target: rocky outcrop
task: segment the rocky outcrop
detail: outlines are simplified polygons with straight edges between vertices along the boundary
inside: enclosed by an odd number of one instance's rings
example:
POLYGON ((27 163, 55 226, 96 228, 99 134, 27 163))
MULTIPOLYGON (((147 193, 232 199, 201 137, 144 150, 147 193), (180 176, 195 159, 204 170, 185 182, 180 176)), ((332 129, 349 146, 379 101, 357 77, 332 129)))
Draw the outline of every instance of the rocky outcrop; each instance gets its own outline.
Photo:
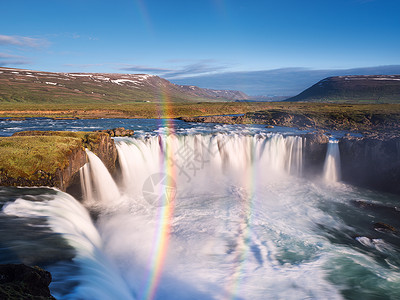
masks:
POLYGON ((38 267, 31 267, 21 264, 7 264, 3 265, 0 265, 0 299, 15 300, 47 300, 45 299, 54 300, 56 299, 50 294, 49 285, 51 283, 52 277, 50 273, 38 267))
POLYGON ((389 137, 400 136, 400 117, 399 106, 394 104, 378 105, 349 105, 319 104, 292 104, 273 105, 266 110, 253 112, 248 112, 243 115, 237 116, 233 115, 215 116, 181 117, 180 119, 187 122, 217 123, 238 124, 263 124, 271 126, 295 127, 305 130, 335 130, 355 132, 360 132, 371 137, 375 135, 389 137))
POLYGON ((101 132, 109 134, 112 137, 128 137, 133 135, 134 134, 134 130, 128 129, 123 128, 125 127, 121 127, 117 128, 104 130, 98 130, 94 132, 101 132))
POLYGON ((99 157, 112 175, 114 173, 116 169, 117 151, 114 141, 108 134, 104 133, 91 133, 93 134, 86 135, 83 141, 83 146, 87 149, 91 151, 99 157))
POLYGON ((246 119, 245 121, 243 115, 238 115, 240 116, 208 116, 188 117, 181 117, 176 119, 182 120, 186 122, 191 122, 210 123, 214 123, 235 124, 241 124, 246 123, 246 119))
POLYGON ((57 169, 55 179, 55 183, 58 188, 64 191, 70 186, 78 181, 78 176, 79 170, 87 161, 87 156, 85 151, 82 147, 78 148, 71 153, 68 158, 69 163, 65 168, 61 169, 57 169))
MULTIPOLYGON (((398 194, 400 194, 400 138, 356 137, 347 135, 339 140, 339 148, 340 152, 342 181, 356 186, 398 194)), ((306 176, 321 176, 325 160, 329 138, 328 136, 321 132, 316 132, 303 135, 304 157, 304 172, 306 176)))
MULTIPOLYGON (((64 191, 74 185, 79 184, 79 170, 88 160, 85 148, 96 154, 103 162, 112 175, 116 169, 117 152, 115 144, 109 134, 100 132, 95 133, 83 132, 65 132, 43 131, 26 131, 14 134, 13 137, 27 137, 26 140, 38 137, 55 137, 53 144, 51 139, 49 143, 57 149, 57 143, 61 143, 65 147, 66 142, 70 147, 58 156, 43 158, 36 167, 36 172, 27 176, 10 176, 10 170, 0 168, 0 185, 7 186, 47 186, 56 187, 64 191), (59 165, 56 169, 49 170, 49 165, 59 165), (42 160, 58 160, 53 163, 42 160), (43 166, 39 165, 41 161, 43 166)), ((31 164, 29 155, 35 157, 35 152, 42 157, 47 154, 39 151, 46 152, 42 145, 29 144, 29 151, 22 154, 27 155, 27 159, 21 160, 31 164)), ((7 152, 4 152, 4 160, 8 159, 7 152)), ((16 146, 24 140, 19 139, 16 146)), ((18 175, 18 170, 14 170, 14 174, 18 175)), ((22 169, 25 166, 15 166, 22 169)), ((26 174, 22 172, 19 173, 26 174)))
POLYGON ((327 149, 327 145, 330 139, 326 135, 321 132, 317 132, 315 133, 310 133, 302 135, 303 140, 304 154, 304 163, 306 175, 310 175, 314 176, 320 174, 324 164, 327 149))
POLYGON ((302 128, 317 128, 315 121, 311 118, 305 115, 282 111, 278 110, 271 109, 267 111, 246 113, 242 115, 236 116, 210 116, 188 117, 182 117, 178 119, 188 122, 214 123, 237 124, 265 124, 271 126, 297 127, 302 128))
POLYGON ((377 138, 358 138, 347 136, 340 140, 339 145, 341 158, 342 180, 355 185, 368 187, 374 189, 400 194, 400 138, 381 139, 377 138))
POLYGON ((310 117, 306 115, 278 110, 273 109, 263 112, 248 113, 248 116, 257 123, 266 124, 276 126, 292 127, 307 128, 316 128, 316 124, 314 120, 310 117))

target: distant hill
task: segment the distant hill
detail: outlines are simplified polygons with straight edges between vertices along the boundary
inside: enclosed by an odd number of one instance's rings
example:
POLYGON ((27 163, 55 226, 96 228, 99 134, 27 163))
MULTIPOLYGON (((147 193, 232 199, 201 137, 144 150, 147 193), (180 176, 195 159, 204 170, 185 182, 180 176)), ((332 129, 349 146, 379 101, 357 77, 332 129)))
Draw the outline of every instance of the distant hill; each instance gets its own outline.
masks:
POLYGON ((369 75, 365 76, 345 76, 329 77, 320 81, 316 84, 305 90, 297 96, 290 98, 284 101, 323 102, 354 102, 377 103, 400 103, 400 75, 369 75))
POLYGON ((157 76, 141 74, 114 74, 92 73, 53 73, 0 67, 0 102, 45 103, 113 103, 142 102, 159 102, 165 99, 175 102, 225 101, 246 100, 249 96, 239 91, 205 89, 194 86, 177 85, 157 76))
POLYGON ((389 65, 385 66, 366 67, 349 69, 320 69, 298 68, 286 68, 255 71, 227 72, 212 74, 201 75, 193 77, 179 78, 170 78, 171 82, 178 84, 188 84, 215 89, 233 89, 242 91, 251 96, 257 95, 272 96, 289 96, 293 97, 320 80, 332 76, 367 75, 395 75, 400 74, 400 65, 389 65))

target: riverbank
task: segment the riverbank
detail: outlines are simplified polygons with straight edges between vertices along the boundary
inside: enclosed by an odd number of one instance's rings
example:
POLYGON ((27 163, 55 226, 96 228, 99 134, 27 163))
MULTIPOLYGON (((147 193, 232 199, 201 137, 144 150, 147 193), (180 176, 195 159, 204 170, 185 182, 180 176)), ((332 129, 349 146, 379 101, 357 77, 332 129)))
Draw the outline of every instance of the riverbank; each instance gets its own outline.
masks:
POLYGON ((58 118, 76 118, 85 119, 108 118, 171 118, 186 117, 203 115, 219 115, 240 114, 272 108, 269 102, 219 102, 213 103, 209 102, 189 103, 173 103, 167 102, 163 103, 126 103, 76 104, 56 104, 14 103, 0 103, 0 118, 22 118, 35 117, 58 118))
POLYGON ((179 119, 188 122, 216 123, 237 124, 263 124, 269 126, 275 126, 294 127, 302 129, 314 129, 356 132, 361 133, 365 136, 385 139, 400 136, 400 104, 335 104, 313 103, 270 103, 271 107, 266 110, 262 110, 255 112, 249 112, 241 116, 207 116, 185 117, 179 119))

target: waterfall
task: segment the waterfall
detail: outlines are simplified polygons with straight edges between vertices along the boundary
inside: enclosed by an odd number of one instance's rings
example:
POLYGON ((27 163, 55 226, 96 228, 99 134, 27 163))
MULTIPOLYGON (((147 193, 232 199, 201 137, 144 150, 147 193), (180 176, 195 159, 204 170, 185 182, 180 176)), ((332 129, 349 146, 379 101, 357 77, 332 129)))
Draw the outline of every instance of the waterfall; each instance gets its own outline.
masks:
MULTIPOLYGON (((381 232, 378 240, 375 226, 364 227, 375 217, 353 203, 355 197, 366 203, 376 203, 378 194, 360 190, 354 191, 343 184, 329 185, 302 178, 304 138, 266 133, 250 134, 244 130, 241 134, 232 133, 144 136, 115 139, 121 175, 117 186, 100 159, 88 151, 89 162, 80 169, 82 192, 86 201, 83 206, 71 196, 56 189, 41 188, 5 188, 0 191, 0 242, 3 246, 1 253, 5 260, 27 259, 43 266, 53 274, 50 290, 57 299, 143 299, 166 300, 197 299, 265 299, 267 294, 272 299, 342 299, 349 287, 362 276, 365 282, 354 290, 354 296, 362 299, 374 294, 381 294, 388 298, 399 299, 398 248, 386 241, 386 235, 393 239, 393 233, 381 232), (162 202, 157 199, 151 204, 144 191, 149 178, 160 188, 153 194, 175 198, 166 205, 154 205, 162 202), (344 238, 338 229, 344 226, 348 229, 347 240, 339 244, 334 241, 344 238), (332 238, 326 238, 326 232, 332 233, 332 238), (121 199, 121 203, 114 205, 116 199, 121 199)), ((329 141, 323 177, 329 182, 340 180, 340 162, 338 141, 329 141)), ((382 197, 385 205, 396 206, 396 198, 382 197)), ((397 226, 397 216, 388 214, 388 223, 397 226)))
POLYGON ((95 197, 99 201, 105 203, 116 202, 120 197, 120 193, 118 188, 115 182, 111 176, 109 172, 102 162, 95 154, 88 150, 86 150, 89 160, 89 166, 84 166, 81 172, 81 181, 83 193, 87 200, 92 202, 95 197))
POLYGON ((190 182, 193 177, 198 176, 205 169, 209 177, 210 171, 215 179, 221 174, 236 174, 243 177, 244 171, 255 168, 264 173, 281 173, 299 176, 302 172, 303 156, 302 137, 289 136, 285 137, 279 134, 270 135, 262 134, 254 136, 231 134, 202 135, 198 134, 183 136, 172 135, 164 136, 154 136, 139 138, 132 138, 117 142, 118 156, 125 188, 136 194, 140 194, 144 181, 153 174, 165 171, 168 172, 171 166, 176 169, 177 177, 184 181, 190 182))
POLYGON ((329 183, 334 183, 340 181, 341 177, 340 160, 339 141, 337 140, 330 140, 328 144, 326 156, 324 166, 323 176, 325 181, 329 183))
POLYGON ((80 180, 83 197, 85 203, 90 203, 94 201, 93 194, 92 182, 91 181, 90 167, 88 163, 87 163, 79 170, 80 176, 80 180))
POLYGON ((73 260, 80 268, 79 274, 57 274, 53 274, 53 277, 64 276, 71 276, 71 282, 77 281, 80 283, 73 290, 69 290, 69 294, 66 299, 133 299, 132 293, 115 266, 107 257, 103 251, 102 239, 93 223, 87 210, 76 200, 71 196, 65 193, 59 191, 49 200, 42 201, 43 197, 37 196, 30 196, 37 201, 32 201, 21 199, 8 203, 3 207, 3 211, 6 215, 17 216, 23 218, 31 218, 38 217, 47 219, 49 227, 57 234, 61 234, 71 247, 75 248, 76 254, 73 260))
MULTIPOLYGON (((303 141, 301 137, 291 136, 259 134, 254 136, 234 134, 219 134, 197 135, 164 135, 125 139, 116 143, 121 174, 121 182, 122 192, 132 195, 142 195, 142 191, 145 181, 153 175, 166 173, 182 185, 191 182, 194 177, 203 177, 205 182, 211 173, 215 179, 226 178, 228 174, 234 174, 238 180, 256 173, 271 177, 281 174, 301 176, 303 165, 303 141)), ((120 199, 120 191, 107 169, 98 157, 91 152, 86 151, 90 162, 80 169, 81 184, 83 196, 87 204, 96 202, 111 203, 120 199)))

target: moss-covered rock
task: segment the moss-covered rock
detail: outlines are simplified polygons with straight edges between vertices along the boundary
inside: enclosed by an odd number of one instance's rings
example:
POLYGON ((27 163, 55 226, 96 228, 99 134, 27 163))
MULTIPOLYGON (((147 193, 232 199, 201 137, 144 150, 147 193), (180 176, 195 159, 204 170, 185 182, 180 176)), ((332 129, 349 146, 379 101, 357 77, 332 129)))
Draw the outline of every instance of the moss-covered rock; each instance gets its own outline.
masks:
POLYGON ((95 153, 104 163, 111 173, 115 171, 115 164, 117 157, 117 151, 113 141, 109 135, 105 133, 54 131, 25 131, 14 134, 12 137, 6 137, 0 138, 0 185, 7 186, 50 186, 57 187, 65 191, 72 182, 76 182, 76 178, 79 170, 87 161, 86 148, 95 153))

